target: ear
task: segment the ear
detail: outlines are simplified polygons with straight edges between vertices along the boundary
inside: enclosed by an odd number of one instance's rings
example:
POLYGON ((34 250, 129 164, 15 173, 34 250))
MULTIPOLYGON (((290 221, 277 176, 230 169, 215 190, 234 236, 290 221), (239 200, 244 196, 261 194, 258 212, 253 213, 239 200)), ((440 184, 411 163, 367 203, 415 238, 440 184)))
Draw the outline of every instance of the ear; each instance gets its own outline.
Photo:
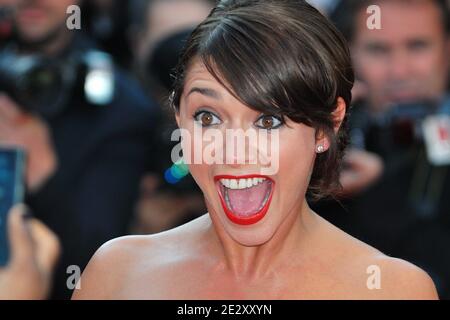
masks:
POLYGON ((179 111, 175 111, 175 117, 178 128, 180 128, 180 113, 179 111))
POLYGON ((335 111, 333 111, 333 116, 335 125, 334 130, 336 134, 341 126, 346 114, 347 107, 345 102, 343 98, 342 97, 338 97, 335 111))
MULTIPOLYGON (((342 97, 338 97, 336 107, 332 114, 333 115, 334 123, 334 131, 336 134, 341 126, 346 114, 346 109, 347 107, 345 102, 343 98, 342 97)), ((327 136, 323 130, 321 130, 317 132, 316 139, 316 147, 320 145, 322 145, 325 151, 329 149, 330 143, 329 137, 327 136)))

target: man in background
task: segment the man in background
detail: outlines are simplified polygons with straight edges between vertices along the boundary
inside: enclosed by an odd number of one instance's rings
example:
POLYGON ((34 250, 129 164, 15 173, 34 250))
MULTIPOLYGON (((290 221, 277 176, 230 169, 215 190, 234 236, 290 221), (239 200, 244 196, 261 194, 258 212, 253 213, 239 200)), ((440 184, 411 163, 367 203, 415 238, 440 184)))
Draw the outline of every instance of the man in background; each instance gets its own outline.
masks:
MULTIPOLYGON (((45 223, 61 239, 62 257, 56 273, 53 298, 65 299, 70 297, 72 286, 68 285, 68 266, 74 266, 82 270, 97 248, 109 239, 126 234, 132 215, 140 178, 151 159, 152 143, 153 131, 158 112, 154 102, 145 95, 136 83, 113 64, 112 72, 113 82, 111 100, 99 104, 87 99, 87 88, 93 96, 103 89, 98 82, 87 82, 86 71, 90 68, 84 62, 89 52, 99 52, 94 42, 80 30, 69 30, 65 24, 69 15, 65 12, 70 5, 78 5, 79 1, 67 0, 10 0, 13 14, 13 36, 2 50, 10 50, 19 57, 25 55, 38 55, 62 66, 75 64, 75 79, 65 87, 67 98, 50 114, 31 109, 12 98, 7 92, 0 97, 0 144, 22 147, 28 154, 27 186, 29 191, 26 202, 36 217, 45 223)), ((106 66, 112 61, 100 60, 106 66)), ((95 56, 106 58, 105 54, 95 56)))
POLYGON ((450 184, 449 165, 434 165, 427 156, 422 127, 424 116, 435 113, 448 113, 448 78, 450 49, 448 5, 445 0, 379 0, 373 1, 348 0, 340 2, 332 17, 348 39, 353 58, 358 87, 362 93, 354 104, 350 119, 352 144, 356 147, 379 155, 383 161, 383 173, 378 181, 353 199, 347 214, 337 219, 344 230, 373 245, 388 254, 409 260, 427 270, 434 279, 442 298, 450 297, 450 256, 447 247, 450 242, 450 184), (377 11, 366 12, 370 5, 375 5, 379 8, 380 28, 368 28, 368 18, 377 11))

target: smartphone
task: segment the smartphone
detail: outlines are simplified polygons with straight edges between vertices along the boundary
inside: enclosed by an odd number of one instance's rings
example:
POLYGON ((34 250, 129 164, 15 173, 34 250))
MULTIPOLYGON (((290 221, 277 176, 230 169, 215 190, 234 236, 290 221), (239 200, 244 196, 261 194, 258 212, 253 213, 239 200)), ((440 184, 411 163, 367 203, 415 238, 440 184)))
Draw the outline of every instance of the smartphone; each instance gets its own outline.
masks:
POLYGON ((8 229, 7 226, 8 214, 13 206, 18 203, 23 202, 25 190, 25 152, 22 150, 17 148, 1 147, 0 145, 0 267, 4 266, 8 263, 9 257, 8 229))

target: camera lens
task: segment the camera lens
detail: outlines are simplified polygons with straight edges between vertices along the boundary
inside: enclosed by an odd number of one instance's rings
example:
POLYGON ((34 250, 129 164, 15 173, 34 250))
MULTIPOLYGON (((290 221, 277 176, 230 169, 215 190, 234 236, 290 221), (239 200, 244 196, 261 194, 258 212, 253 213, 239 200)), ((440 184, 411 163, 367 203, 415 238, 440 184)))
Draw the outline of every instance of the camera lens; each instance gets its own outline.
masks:
POLYGON ((59 103, 60 94, 63 89, 61 73, 53 68, 46 66, 37 66, 21 76, 18 85, 18 96, 32 109, 42 114, 51 114, 55 108, 55 105, 59 103))

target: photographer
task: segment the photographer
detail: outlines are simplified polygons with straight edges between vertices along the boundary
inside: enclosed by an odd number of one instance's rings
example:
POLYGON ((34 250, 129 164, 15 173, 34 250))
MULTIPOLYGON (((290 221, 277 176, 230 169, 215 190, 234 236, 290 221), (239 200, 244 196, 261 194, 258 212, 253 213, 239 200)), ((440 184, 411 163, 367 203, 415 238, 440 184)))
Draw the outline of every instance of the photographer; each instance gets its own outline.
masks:
POLYGON ((348 0, 340 2, 332 17, 350 42, 355 70, 360 86, 365 88, 363 98, 354 105, 351 118, 351 137, 353 145, 361 150, 376 153, 383 161, 383 173, 378 181, 353 199, 348 206, 351 213, 339 218, 341 227, 350 233, 379 248, 387 254, 410 260, 426 269, 433 277, 442 298, 450 298, 450 258, 447 248, 450 238, 450 226, 448 214, 450 207, 450 176, 448 172, 450 158, 437 164, 431 150, 445 140, 445 130, 441 131, 441 137, 427 141, 426 137, 430 135, 424 127, 425 120, 433 114, 445 120, 449 113, 448 87, 449 55, 450 51, 448 7, 445 0, 382 0, 372 1, 348 0), (381 27, 369 29, 368 22, 371 14, 366 11, 371 4, 379 8, 381 27))
POLYGON ((153 130, 158 114, 156 105, 144 95, 139 86, 114 65, 107 55, 98 51, 95 43, 80 30, 69 30, 66 25, 66 8, 78 2, 55 0, 40 1, 26 0, 15 0, 12 9, 13 32, 12 39, 3 49, 3 77, 10 79, 12 74, 31 83, 25 94, 13 85, 20 81, 3 81, 1 90, 5 92, 0 101, 0 144, 19 146, 27 151, 28 157, 27 188, 28 193, 26 202, 36 216, 60 237, 63 254, 56 272, 53 298, 68 298, 71 293, 66 283, 68 266, 76 265, 82 270, 96 249, 107 240, 127 233, 137 193, 139 181, 146 167, 151 161, 153 130), (40 77, 32 78, 33 72, 23 75, 14 63, 22 59, 37 66, 34 70, 45 70, 44 82, 40 77), (38 82, 38 90, 32 85, 38 82))

